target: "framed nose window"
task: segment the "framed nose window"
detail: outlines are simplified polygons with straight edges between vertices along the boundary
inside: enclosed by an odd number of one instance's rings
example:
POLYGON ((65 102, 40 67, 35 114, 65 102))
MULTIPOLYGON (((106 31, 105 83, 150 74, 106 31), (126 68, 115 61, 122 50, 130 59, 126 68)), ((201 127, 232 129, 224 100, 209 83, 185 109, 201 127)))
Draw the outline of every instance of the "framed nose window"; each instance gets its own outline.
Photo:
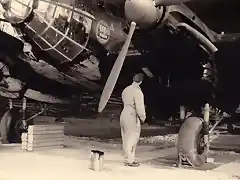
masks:
POLYGON ((47 0, 45 1, 40 0, 39 3, 38 8, 34 10, 34 18, 27 26, 30 30, 32 34, 33 39, 38 45, 41 49, 48 52, 52 56, 62 62, 67 62, 71 61, 85 49, 89 39, 89 35, 91 28, 92 23, 92 19, 88 17, 83 15, 80 11, 73 6, 61 4, 54 0, 50 1, 47 0))

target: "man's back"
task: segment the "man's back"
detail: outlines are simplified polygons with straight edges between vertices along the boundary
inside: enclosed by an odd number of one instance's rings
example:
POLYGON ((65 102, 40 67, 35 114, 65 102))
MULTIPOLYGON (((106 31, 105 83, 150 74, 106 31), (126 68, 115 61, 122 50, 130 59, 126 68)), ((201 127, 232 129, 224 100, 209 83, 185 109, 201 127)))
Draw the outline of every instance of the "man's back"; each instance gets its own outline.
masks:
POLYGON ((144 102, 144 97, 140 87, 137 84, 133 83, 133 84, 125 88, 122 93, 122 99, 124 104, 124 108, 126 111, 126 109, 131 112, 136 112, 136 113, 141 120, 144 121, 146 118, 144 102))
POLYGON ((124 104, 124 108, 126 106, 132 106, 130 107, 134 108, 134 94, 136 90, 136 88, 131 85, 128 86, 123 90, 122 95, 122 100, 124 104))
POLYGON ((123 163, 127 166, 138 167, 139 163, 135 161, 135 153, 137 144, 139 140, 141 130, 141 126, 140 119, 143 123, 144 122, 146 117, 145 115, 145 111, 144 100, 143 94, 139 86, 142 82, 143 78, 143 74, 136 74, 133 78, 133 83, 129 86, 124 89, 122 93, 122 99, 124 104, 124 108, 120 116, 120 122, 122 139, 124 154, 125 163, 123 163))

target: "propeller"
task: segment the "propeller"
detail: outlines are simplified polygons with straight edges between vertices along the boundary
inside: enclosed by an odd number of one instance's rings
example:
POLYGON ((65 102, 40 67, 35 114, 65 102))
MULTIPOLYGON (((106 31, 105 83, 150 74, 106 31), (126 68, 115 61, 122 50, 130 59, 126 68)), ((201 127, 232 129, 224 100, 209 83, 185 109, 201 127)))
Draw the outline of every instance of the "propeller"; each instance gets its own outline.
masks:
POLYGON ((111 95, 113 90, 116 83, 121 70, 129 47, 131 42, 132 37, 134 33, 136 27, 136 23, 135 22, 131 22, 130 29, 128 35, 124 44, 117 58, 109 76, 106 83, 102 93, 101 98, 99 103, 98 112, 102 112, 102 111, 105 107, 111 95))
POLYGON ((131 21, 130 29, 128 35, 124 44, 117 58, 108 78, 102 93, 99 104, 98 111, 98 112, 102 112, 106 105, 111 95, 116 83, 123 65, 125 58, 127 54, 130 43, 136 27, 137 22, 138 26, 151 24, 157 21, 161 15, 156 7, 163 6, 178 4, 189 1, 191 0, 126 0, 125 3, 125 14, 128 20, 131 21))

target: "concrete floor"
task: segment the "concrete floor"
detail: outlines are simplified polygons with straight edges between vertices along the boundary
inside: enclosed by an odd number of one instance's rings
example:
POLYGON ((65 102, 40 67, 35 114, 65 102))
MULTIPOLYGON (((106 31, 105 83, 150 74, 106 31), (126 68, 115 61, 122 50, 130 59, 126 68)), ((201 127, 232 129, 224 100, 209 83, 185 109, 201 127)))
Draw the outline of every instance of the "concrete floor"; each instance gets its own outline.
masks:
MULTIPOLYGON (((65 148, 61 149, 44 150, 35 152, 24 152, 20 150, 20 145, 0 145, 0 180, 17 180, 15 179, 34 180, 40 179, 51 180, 56 179, 60 180, 72 178, 76 179, 84 178, 88 179, 111 178, 117 179, 150 178, 174 180, 179 179, 191 179, 202 180, 239 179, 239 175, 240 159, 240 155, 235 153, 225 153, 213 151, 210 152, 210 157, 215 159, 215 163, 208 163, 203 167, 197 169, 189 168, 180 169, 173 167, 177 161, 176 150, 173 142, 171 148, 164 144, 165 140, 160 140, 164 143, 147 143, 149 144, 140 143, 136 153, 137 159, 142 165, 137 168, 132 168, 123 166, 123 158, 121 142, 115 140, 120 137, 119 125, 119 121, 111 121, 107 119, 83 120, 67 119, 65 126, 65 134, 75 136, 101 137, 103 139, 109 139, 113 138, 112 141, 101 141, 94 139, 90 140, 85 137, 80 138, 65 136, 65 148), (90 151, 94 149, 100 150, 105 152, 104 161, 104 168, 102 172, 95 172, 89 169, 90 161, 90 151)), ((149 135, 159 135, 164 133, 160 130, 164 127, 144 126, 142 128, 142 137, 149 135)), ((39 117, 44 123, 49 122, 55 118, 39 117)), ((167 128, 165 134, 170 132, 167 128)))
POLYGON ((112 145, 112 148, 107 144, 92 141, 92 142, 66 137, 65 141, 66 147, 62 149, 45 150, 34 152, 25 152, 20 149, 20 145, 17 144, 13 145, 1 145, 0 150, 0 180, 14 180, 18 179, 29 180, 36 180, 41 179, 50 180, 55 179, 62 180, 66 180, 70 178, 79 179, 81 178, 92 179, 117 179, 155 178, 172 180, 181 179, 189 180, 193 178, 197 180, 203 179, 208 180, 238 179, 238 173, 240 165, 237 160, 226 165, 222 162, 219 166, 209 170, 181 169, 174 167, 175 160, 170 158, 176 155, 176 148, 171 148, 159 150, 155 150, 150 146, 140 146, 137 150, 137 158, 141 163, 141 167, 135 168, 127 167, 123 166, 123 161, 121 151, 117 146, 112 145), (89 158, 91 149, 97 149, 105 152, 104 161, 104 169, 100 172, 96 172, 90 169, 90 163, 89 158), (156 161, 161 159, 162 163, 156 161), (228 168, 224 168, 224 166, 228 166, 228 168))

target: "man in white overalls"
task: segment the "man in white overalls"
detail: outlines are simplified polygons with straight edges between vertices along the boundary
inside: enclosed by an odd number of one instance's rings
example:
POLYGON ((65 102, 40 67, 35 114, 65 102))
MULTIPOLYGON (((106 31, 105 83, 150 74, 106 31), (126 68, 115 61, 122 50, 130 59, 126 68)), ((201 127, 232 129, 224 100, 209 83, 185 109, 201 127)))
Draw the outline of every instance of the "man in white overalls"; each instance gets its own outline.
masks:
POLYGON ((139 140, 141 129, 141 121, 143 124, 146 118, 146 117, 144 101, 144 96, 141 89, 139 85, 142 83, 144 75, 140 73, 136 74, 133 78, 133 83, 129 86, 124 89, 122 93, 122 98, 124 106, 124 108, 120 116, 120 122, 122 139, 124 154, 124 163, 126 166, 137 167, 141 164, 135 161, 135 153, 137 144, 139 140))

